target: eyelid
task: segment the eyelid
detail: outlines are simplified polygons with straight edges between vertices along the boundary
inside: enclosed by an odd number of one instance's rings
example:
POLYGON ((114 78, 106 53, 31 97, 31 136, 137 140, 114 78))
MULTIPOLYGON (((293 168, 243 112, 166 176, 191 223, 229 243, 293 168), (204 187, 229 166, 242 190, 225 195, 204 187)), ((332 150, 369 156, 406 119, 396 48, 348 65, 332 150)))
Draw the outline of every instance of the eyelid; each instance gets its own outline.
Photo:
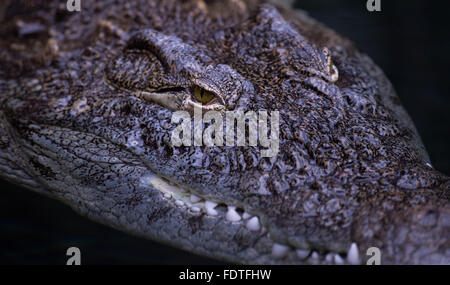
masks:
POLYGON ((137 33, 129 39, 124 49, 124 53, 125 52, 132 50, 136 50, 145 51, 152 54, 158 58, 163 64, 164 62, 163 58, 159 49, 149 38, 144 35, 146 34, 138 33, 137 33))

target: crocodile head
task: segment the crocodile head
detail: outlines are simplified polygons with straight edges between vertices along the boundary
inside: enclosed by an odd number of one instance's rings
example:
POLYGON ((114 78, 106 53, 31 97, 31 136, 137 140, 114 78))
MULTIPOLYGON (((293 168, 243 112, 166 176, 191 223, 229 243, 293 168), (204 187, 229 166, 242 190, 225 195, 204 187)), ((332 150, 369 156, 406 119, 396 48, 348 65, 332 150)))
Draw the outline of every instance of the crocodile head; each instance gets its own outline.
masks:
POLYGON ((63 201, 83 215, 112 227, 210 257, 239 263, 302 264, 360 263, 365 260, 367 248, 380 248, 382 263, 450 263, 449 234, 450 215, 448 195, 450 179, 432 168, 415 129, 389 82, 378 67, 347 40, 303 14, 257 1, 131 1, 116 2, 84 0, 82 12, 68 14, 56 3, 50 3, 41 11, 20 24, 12 23, 4 29, 18 29, 20 37, 11 32, 0 44, 2 54, 0 128, 0 165, 3 178, 63 201), (174 146, 170 137, 176 125, 171 118, 176 111, 192 111, 193 106, 206 110, 279 112, 279 149, 276 155, 265 158, 260 147, 238 146, 174 146))

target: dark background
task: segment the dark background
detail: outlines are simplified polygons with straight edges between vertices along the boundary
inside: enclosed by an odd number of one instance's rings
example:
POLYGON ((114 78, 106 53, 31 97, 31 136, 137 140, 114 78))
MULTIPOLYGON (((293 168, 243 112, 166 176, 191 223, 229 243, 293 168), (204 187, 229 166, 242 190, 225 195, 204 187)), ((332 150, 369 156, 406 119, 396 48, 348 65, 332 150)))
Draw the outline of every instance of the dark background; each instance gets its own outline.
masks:
MULTIPOLYGON (((366 0, 305 0, 297 0, 296 7, 309 11, 310 15, 354 41, 360 50, 368 54, 384 71, 393 84, 404 105, 411 116, 419 132, 430 155, 433 166, 440 171, 450 175, 450 98, 449 94, 450 78, 449 29, 450 27, 448 9, 444 1, 418 1, 382 0, 382 11, 369 13, 366 9, 366 0)), ((73 246, 80 247, 83 264, 220 264, 217 262, 119 232, 90 221, 76 214, 68 207, 59 202, 44 197, 5 182, 0 181, 0 264, 65 264, 67 258, 65 254, 67 248, 73 246)))

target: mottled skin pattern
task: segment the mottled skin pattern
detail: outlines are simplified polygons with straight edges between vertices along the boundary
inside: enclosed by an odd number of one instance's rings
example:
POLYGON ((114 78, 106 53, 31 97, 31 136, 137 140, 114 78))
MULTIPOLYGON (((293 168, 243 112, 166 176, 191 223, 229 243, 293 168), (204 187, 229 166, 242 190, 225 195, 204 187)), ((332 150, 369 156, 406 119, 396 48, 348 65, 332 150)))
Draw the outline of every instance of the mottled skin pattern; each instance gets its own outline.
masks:
POLYGON ((17 7, 6 12, 1 26, 0 53, 0 177, 65 202, 81 214, 112 227, 204 255, 233 262, 278 264, 327 263, 323 256, 328 252, 346 253, 352 242, 357 242, 361 257, 372 245, 381 248, 383 264, 450 263, 449 233, 450 221, 449 194, 450 178, 427 166, 428 159, 415 130, 389 82, 378 67, 347 40, 303 14, 257 1, 94 1, 83 0, 81 13, 66 13, 64 3, 42 3, 27 13, 19 13, 17 7), (280 152, 274 158, 261 158, 259 147, 172 147, 170 139, 172 129, 171 116, 174 110, 189 109, 194 85, 213 92, 217 97, 218 106, 227 110, 280 110, 280 152), (211 216, 177 206, 141 178, 153 174, 163 177, 206 199, 238 207, 258 217, 267 231, 249 231, 244 224, 228 222, 223 215, 211 216), (316 260, 303 260, 292 251, 280 258, 272 257, 271 250, 274 242, 296 249, 314 249, 321 257, 316 260))

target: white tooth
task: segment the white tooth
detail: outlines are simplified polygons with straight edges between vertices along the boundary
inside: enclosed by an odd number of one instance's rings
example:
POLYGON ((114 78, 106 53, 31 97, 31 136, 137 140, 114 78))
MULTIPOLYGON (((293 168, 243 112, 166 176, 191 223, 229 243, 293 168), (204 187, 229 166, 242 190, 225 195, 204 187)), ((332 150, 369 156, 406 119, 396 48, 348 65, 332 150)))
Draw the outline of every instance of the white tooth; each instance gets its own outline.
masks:
POLYGON ((192 209, 191 210, 194 212, 200 212, 201 209, 198 207, 194 206, 190 208, 192 209))
POLYGON ((326 261, 331 263, 333 260, 333 255, 330 253, 328 253, 325 257, 325 259, 326 261))
POLYGON ((350 264, 355 265, 356 265, 360 264, 360 260, 359 255, 358 248, 356 244, 357 243, 352 243, 349 250, 347 254, 347 260, 350 264))
POLYGON ((244 218, 242 219, 247 219, 251 217, 251 215, 249 214, 250 213, 244 212, 242 217, 244 218))
POLYGON ((433 168, 433 166, 429 163, 427 163, 425 164, 431 168, 433 168))
POLYGON ((246 225, 247 228, 252 231, 259 231, 261 227, 260 228, 259 218, 256 216, 255 216, 248 220, 248 221, 246 225))
POLYGON ((217 205, 217 203, 210 201, 206 200, 205 203, 205 209, 207 214, 210 215, 214 216, 218 214, 218 212, 214 209, 217 205))
POLYGON ((319 256, 317 252, 315 250, 313 253, 312 251, 311 258, 313 261, 318 261, 319 260, 319 256))
POLYGON ((192 203, 196 203, 202 200, 201 199, 201 198, 193 194, 191 194, 190 199, 192 203))
POLYGON ((178 206, 183 206, 184 204, 184 202, 179 200, 175 201, 175 204, 178 206))
POLYGON ((344 261, 339 254, 335 254, 334 257, 334 262, 339 265, 344 264, 344 261))
POLYGON ((289 247, 287 246, 275 243, 274 242, 272 249, 272 256, 275 258, 280 258, 284 257, 287 253, 289 249, 289 247))
POLYGON ((169 199, 173 196, 169 193, 164 193, 164 198, 169 199))
POLYGON ((300 249, 296 250, 297 257, 298 256, 300 259, 304 259, 308 257, 310 253, 310 250, 305 250, 300 249))
POLYGON ((241 216, 235 211, 236 207, 232 206, 228 206, 228 210, 226 216, 227 220, 231 221, 232 222, 236 222, 241 220, 241 216))

